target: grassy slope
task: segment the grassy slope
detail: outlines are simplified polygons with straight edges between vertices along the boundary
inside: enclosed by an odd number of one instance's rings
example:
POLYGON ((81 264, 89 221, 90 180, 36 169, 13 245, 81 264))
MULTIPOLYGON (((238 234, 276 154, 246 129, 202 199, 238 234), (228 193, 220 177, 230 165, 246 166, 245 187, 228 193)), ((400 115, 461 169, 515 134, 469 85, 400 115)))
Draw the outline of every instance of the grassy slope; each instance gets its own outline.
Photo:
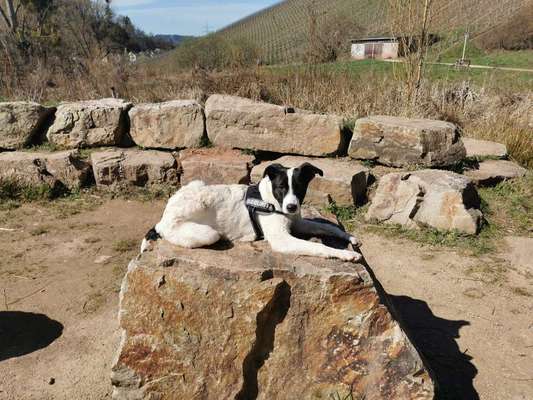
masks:
MULTIPOLYGON (((391 31, 386 20, 387 0, 286 0, 235 23, 220 31, 219 34, 231 39, 245 38, 255 43, 263 50, 265 59, 270 63, 289 62, 304 51, 309 28, 309 8, 313 8, 322 20, 340 15, 351 17, 365 30, 366 34, 386 34, 391 31)), ((487 35, 522 9, 532 4, 532 0, 435 0, 433 11, 432 30, 447 37, 441 46, 444 53, 461 42, 465 28, 469 30, 473 39, 487 35)))

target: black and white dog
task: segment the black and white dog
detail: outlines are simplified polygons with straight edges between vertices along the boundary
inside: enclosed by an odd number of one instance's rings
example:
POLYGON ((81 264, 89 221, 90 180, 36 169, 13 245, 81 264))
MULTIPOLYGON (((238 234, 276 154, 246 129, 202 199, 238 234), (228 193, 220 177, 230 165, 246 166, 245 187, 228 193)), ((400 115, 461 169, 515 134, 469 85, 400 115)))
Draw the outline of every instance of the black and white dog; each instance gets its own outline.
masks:
POLYGON ((299 239, 290 233, 321 237, 329 236, 346 240, 357 246, 358 240, 335 225, 317 222, 301 218, 300 211, 309 184, 316 174, 323 176, 323 171, 306 162, 297 168, 287 168, 279 164, 273 164, 266 168, 264 175, 258 186, 232 185, 207 185, 201 181, 193 181, 176 192, 169 200, 161 220, 146 236, 141 246, 141 252, 145 251, 152 241, 162 238, 176 245, 187 248, 197 248, 211 245, 222 239, 251 242, 263 237, 269 242, 274 251, 282 253, 340 259, 350 261, 358 261, 362 256, 354 251, 331 248, 322 244, 299 239))

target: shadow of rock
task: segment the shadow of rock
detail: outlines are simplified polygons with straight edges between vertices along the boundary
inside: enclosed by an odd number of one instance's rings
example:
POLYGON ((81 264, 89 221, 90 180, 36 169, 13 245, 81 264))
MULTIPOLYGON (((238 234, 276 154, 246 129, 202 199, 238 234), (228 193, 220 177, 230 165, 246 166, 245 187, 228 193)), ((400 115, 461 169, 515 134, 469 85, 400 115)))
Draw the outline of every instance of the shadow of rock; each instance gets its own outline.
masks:
POLYGON ((391 313, 400 323, 405 330, 410 340, 420 353, 436 384, 435 396, 434 400, 480 400, 479 396, 472 382, 477 374, 477 368, 471 363, 472 357, 461 351, 455 339, 460 337, 460 329, 471 324, 466 320, 449 320, 435 316, 426 302, 406 296, 394 296, 387 293, 366 261, 362 261, 374 281, 376 289, 383 303, 387 305, 391 313))
POLYGON ((399 316, 408 331, 410 338, 428 364, 438 384, 435 399, 440 400, 454 399, 459 400, 477 400, 479 396, 473 385, 473 380, 477 373, 476 367, 471 363, 472 357, 461 351, 455 339, 460 337, 460 329, 464 326, 468 326, 470 322, 463 320, 448 320, 434 315, 426 302, 406 296, 398 296, 388 295, 393 307, 399 316))
POLYGON ((45 315, 25 312, 11 311, 2 311, 0 314, 0 362, 12 358, 28 354, 48 346, 62 334, 63 328, 62 324, 49 318, 45 315))

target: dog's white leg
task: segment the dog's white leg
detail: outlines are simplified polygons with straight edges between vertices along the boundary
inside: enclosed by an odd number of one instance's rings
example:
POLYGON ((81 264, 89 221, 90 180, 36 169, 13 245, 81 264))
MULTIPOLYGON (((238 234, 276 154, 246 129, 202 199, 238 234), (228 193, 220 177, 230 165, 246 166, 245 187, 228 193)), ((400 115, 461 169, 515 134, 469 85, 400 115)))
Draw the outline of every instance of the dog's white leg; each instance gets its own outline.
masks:
POLYGON ((266 237, 270 244, 273 250, 281 253, 311 256, 316 256, 326 258, 337 258, 348 261, 358 261, 363 257, 358 253, 353 251, 337 249, 326 246, 320 243, 311 242, 296 238, 287 233, 288 234, 278 234, 274 237, 266 237))
POLYGON ((333 224, 323 223, 306 219, 300 219, 295 221, 294 221, 291 227, 291 231, 305 235, 310 235, 315 237, 328 236, 334 237, 348 241, 353 245, 359 247, 361 242, 354 236, 344 231, 339 227, 333 224))
POLYGON ((220 240, 221 236, 216 230, 209 226, 191 222, 184 222, 174 229, 168 234, 163 235, 164 239, 176 245, 187 248, 197 248, 211 245, 220 240))

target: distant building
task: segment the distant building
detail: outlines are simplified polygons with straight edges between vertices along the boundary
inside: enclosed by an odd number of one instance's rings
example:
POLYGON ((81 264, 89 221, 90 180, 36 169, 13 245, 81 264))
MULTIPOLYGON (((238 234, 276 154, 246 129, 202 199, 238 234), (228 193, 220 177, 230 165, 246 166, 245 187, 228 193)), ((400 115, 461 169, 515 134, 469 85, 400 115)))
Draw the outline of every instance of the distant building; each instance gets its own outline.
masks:
POLYGON ((353 39, 351 42, 351 55, 352 59, 360 60, 367 59, 397 59, 400 55, 400 45, 398 37, 368 37, 370 38, 353 39))

